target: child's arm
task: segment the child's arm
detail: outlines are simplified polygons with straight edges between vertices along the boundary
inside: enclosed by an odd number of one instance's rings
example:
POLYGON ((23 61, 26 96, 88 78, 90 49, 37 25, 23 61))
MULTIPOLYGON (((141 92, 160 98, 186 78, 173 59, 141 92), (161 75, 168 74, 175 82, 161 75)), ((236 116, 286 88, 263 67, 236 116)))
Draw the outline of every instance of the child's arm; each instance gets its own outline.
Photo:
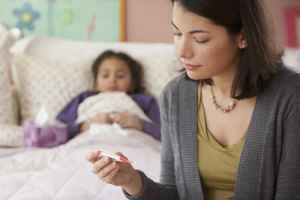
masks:
POLYGON ((156 139, 160 141, 161 141, 161 137, 160 124, 159 127, 155 124, 148 121, 144 121, 144 132, 149 134, 153 136, 156 139))
POLYGON ((143 110, 147 116, 151 119, 152 122, 146 121, 142 121, 143 123, 143 131, 151 135, 156 139, 160 141, 161 139, 161 132, 160 113, 158 104, 155 98, 152 97, 145 94, 133 94, 132 96, 133 98, 136 102, 143 110))

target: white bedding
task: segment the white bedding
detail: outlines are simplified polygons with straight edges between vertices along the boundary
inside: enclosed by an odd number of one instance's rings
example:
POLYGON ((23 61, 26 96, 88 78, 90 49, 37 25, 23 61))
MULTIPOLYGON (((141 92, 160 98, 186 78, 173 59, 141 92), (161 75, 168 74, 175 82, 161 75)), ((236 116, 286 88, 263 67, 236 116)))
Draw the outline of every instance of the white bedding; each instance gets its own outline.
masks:
POLYGON ((113 133, 109 134, 90 135, 88 132, 83 132, 66 144, 51 149, 37 148, 26 149, 24 148, 0 148, 0 200, 17 200, 21 199, 36 200, 59 199, 68 200, 87 200, 91 199, 96 200, 119 200, 126 199, 123 195, 121 188, 106 184, 97 178, 91 171, 92 165, 85 160, 85 154, 90 151, 96 148, 100 148, 111 152, 120 151, 131 160, 137 163, 134 167, 143 171, 151 178, 155 181, 159 181, 160 167, 160 157, 161 143, 145 133, 131 129, 132 134, 128 136, 113 133))
POLYGON ((78 116, 76 120, 77 123, 88 121, 99 113, 116 114, 116 113, 125 112, 129 113, 133 116, 137 117, 142 120, 151 121, 141 108, 129 95, 124 92, 102 92, 98 94, 93 96, 88 97, 81 103, 80 104, 78 108, 78 116))

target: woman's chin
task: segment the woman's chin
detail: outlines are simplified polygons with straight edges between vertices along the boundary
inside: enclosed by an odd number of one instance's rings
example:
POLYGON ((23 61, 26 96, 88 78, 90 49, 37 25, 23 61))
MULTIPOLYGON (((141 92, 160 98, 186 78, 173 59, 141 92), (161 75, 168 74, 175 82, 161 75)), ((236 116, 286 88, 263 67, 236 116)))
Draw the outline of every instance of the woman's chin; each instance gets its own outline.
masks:
POLYGON ((196 72, 193 72, 189 70, 186 70, 186 72, 189 78, 193 80, 197 80, 204 79, 207 77, 200 76, 202 75, 196 72))

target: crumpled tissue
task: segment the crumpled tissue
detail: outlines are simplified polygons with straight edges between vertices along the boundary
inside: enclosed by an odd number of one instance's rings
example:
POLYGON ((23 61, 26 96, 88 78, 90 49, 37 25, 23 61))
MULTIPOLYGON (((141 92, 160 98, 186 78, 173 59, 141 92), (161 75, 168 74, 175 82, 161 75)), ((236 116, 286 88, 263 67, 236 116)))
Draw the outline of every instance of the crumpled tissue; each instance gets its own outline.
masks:
POLYGON ((104 134, 120 134, 126 136, 128 136, 132 134, 130 131, 123 129, 122 128, 118 123, 108 124, 103 124, 93 123, 89 125, 91 126, 90 127, 89 132, 91 135, 104 134))

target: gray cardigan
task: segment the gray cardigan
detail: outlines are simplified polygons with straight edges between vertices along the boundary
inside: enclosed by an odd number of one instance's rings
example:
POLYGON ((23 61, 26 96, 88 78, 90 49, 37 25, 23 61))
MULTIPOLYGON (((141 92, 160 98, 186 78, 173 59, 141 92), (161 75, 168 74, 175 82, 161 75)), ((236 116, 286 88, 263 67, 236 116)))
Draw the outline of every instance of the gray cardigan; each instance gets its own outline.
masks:
MULTIPOLYGON (((236 182, 234 197, 235 200, 244 199, 254 200, 255 199, 300 199, 300 74, 290 68, 285 67, 273 77, 269 85, 262 93, 258 95, 242 152, 240 160, 236 182)), ((174 199, 187 200, 203 200, 203 196, 200 178, 198 169, 197 152, 197 81, 186 81, 183 73, 170 82, 165 89, 161 97, 162 147, 162 154, 160 183, 156 183, 149 179, 143 172, 139 171, 143 179, 143 187, 141 192, 137 195, 131 197, 124 192, 128 199, 155 200, 170 200, 174 199)))

